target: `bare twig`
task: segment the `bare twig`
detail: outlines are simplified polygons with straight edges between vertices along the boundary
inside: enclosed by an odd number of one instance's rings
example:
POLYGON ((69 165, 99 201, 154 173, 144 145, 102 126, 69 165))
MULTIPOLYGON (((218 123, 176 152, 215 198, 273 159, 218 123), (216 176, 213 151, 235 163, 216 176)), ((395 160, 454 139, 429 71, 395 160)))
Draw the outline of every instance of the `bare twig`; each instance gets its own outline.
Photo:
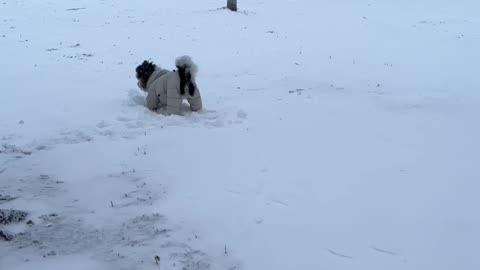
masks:
POLYGON ((70 9, 66 9, 66 11, 74 11, 83 10, 87 8, 68 8, 70 9))
POLYGON ((327 250, 333 255, 344 258, 349 259, 353 259, 353 257, 351 256, 339 253, 330 249, 327 250))
POLYGON ((383 249, 378 248, 374 246, 371 247, 371 248, 376 251, 382 253, 388 254, 389 255, 396 256, 397 254, 391 251, 390 251, 383 249))

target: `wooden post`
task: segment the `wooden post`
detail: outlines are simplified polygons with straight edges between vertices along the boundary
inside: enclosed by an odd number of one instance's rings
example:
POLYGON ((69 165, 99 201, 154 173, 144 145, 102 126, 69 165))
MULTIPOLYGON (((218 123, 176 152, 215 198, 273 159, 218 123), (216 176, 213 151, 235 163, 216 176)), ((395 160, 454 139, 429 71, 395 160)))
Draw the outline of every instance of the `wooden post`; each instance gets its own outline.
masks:
POLYGON ((227 0, 227 8, 233 11, 237 11, 237 0, 227 0))

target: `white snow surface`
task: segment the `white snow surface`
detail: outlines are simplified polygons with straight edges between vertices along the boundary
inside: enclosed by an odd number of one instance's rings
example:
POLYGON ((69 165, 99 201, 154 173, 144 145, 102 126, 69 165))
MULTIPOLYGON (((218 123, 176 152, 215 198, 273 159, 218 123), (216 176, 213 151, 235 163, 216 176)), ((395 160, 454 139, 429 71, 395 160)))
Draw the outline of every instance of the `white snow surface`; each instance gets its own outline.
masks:
POLYGON ((0 200, 0 208, 28 211, 27 220, 0 228, 14 236, 13 241, 0 241, 0 270, 51 269, 91 270, 102 269, 258 269, 292 270, 301 269, 480 269, 478 257, 480 238, 480 142, 480 72, 480 2, 476 0, 328 0, 288 0, 278 1, 240 0, 238 14, 221 8, 226 1, 139 0, 135 1, 53 0, 46 1, 0 0, 0 196, 10 196, 11 200, 0 200), (167 117, 150 112, 143 107, 144 95, 136 87, 134 68, 146 58, 172 70, 176 56, 191 55, 200 68, 197 80, 205 103, 203 112, 167 117))

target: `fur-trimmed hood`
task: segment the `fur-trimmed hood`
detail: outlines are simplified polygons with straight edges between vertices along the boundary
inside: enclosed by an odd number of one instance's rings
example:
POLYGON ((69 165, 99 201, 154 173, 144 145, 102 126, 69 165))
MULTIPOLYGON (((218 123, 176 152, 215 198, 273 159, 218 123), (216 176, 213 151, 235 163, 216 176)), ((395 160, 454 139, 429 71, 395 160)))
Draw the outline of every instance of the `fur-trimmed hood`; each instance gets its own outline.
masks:
POLYGON ((148 80, 146 84, 146 91, 154 81, 164 75, 165 75, 170 72, 171 71, 169 71, 165 69, 157 68, 153 73, 148 80))

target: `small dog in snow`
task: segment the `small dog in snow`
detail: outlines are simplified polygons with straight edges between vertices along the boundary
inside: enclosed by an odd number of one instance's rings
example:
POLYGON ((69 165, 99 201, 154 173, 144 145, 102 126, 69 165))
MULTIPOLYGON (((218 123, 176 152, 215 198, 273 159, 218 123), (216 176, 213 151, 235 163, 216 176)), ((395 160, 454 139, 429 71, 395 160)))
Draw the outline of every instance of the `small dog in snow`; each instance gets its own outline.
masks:
POLYGON ((178 70, 170 71, 157 67, 153 62, 145 61, 136 68, 136 76, 139 88, 147 93, 146 102, 146 107, 153 110, 165 109, 167 115, 175 114, 180 115, 183 101, 185 98, 188 102, 192 111, 198 111, 202 109, 202 101, 200 93, 195 81, 197 67, 189 56, 177 57, 175 64, 178 70))

